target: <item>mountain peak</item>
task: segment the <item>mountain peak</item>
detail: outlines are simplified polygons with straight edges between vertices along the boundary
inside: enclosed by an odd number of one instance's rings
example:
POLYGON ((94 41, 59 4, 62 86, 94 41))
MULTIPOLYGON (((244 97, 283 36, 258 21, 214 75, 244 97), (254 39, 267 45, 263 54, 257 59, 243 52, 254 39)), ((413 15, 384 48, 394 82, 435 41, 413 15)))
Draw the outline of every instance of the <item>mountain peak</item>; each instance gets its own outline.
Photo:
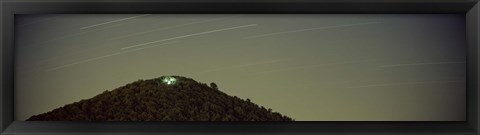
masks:
POLYGON ((217 84, 213 83, 209 86, 186 77, 169 75, 147 80, 139 80, 120 87, 110 91, 106 91, 92 98, 69 104, 46 113, 32 116, 26 121, 292 121, 292 119, 279 113, 258 105, 252 102, 248 99, 244 100, 237 97, 228 95, 217 88, 217 84))

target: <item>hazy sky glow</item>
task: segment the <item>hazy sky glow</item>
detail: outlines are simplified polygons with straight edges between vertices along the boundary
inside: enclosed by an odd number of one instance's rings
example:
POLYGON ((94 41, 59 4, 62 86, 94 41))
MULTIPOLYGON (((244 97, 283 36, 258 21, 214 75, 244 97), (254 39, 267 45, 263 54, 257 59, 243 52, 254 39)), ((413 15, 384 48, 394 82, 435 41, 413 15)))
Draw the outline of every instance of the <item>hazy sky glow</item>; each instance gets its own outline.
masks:
POLYGON ((228 15, 110 14, 53 14, 49 15, 16 15, 16 23, 15 112, 17 120, 24 120, 33 115, 43 113, 70 103, 90 98, 107 90, 111 90, 140 79, 150 79, 166 75, 178 75, 188 77, 204 83, 215 82, 221 91, 244 99, 248 98, 253 102, 293 118, 299 121, 465 121, 466 57, 465 28, 464 15, 446 14, 382 14, 370 15, 365 14, 271 15, 228 15))

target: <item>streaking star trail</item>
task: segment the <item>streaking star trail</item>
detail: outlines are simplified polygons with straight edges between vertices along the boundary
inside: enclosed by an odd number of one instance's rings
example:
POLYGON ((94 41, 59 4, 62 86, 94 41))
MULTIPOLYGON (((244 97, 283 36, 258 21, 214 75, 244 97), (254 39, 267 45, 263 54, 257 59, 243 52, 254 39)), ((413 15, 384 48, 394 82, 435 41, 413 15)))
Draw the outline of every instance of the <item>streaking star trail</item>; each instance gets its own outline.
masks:
POLYGON ((304 29, 296 30, 287 31, 271 33, 258 35, 245 37, 243 38, 247 39, 258 38, 272 36, 284 34, 294 33, 307 31, 318 30, 327 29, 338 28, 347 27, 363 25, 376 24, 381 23, 383 22, 368 22, 366 23, 361 23, 351 24, 341 25, 329 26, 313 28, 304 29))
POLYGON ((126 47, 120 48, 123 49, 128 49, 132 48, 146 45, 160 42, 172 40, 184 38, 188 37, 201 35, 206 34, 217 32, 219 32, 223 31, 236 29, 255 26, 258 24, 251 24, 249 25, 245 25, 233 27, 225 28, 214 30, 202 32, 191 34, 180 36, 170 38, 149 42, 133 45, 126 47))
POLYGON ((83 27, 79 28, 82 29, 80 30, 87 29, 95 27, 109 24, 123 21, 132 19, 141 17, 149 15, 150 14, 143 14, 145 15, 141 15, 125 18, 119 19, 106 22, 96 24, 83 27))
POLYGON ((56 70, 68 67, 75 65, 76 65, 88 62, 102 59, 118 55, 127 53, 141 50, 145 49, 159 46, 163 45, 172 44, 176 42, 165 42, 167 43, 162 43, 155 45, 143 47, 130 50, 117 52, 117 53, 110 54, 97 57, 84 60, 68 64, 52 68, 46 70, 44 71, 48 71, 47 72, 56 70))

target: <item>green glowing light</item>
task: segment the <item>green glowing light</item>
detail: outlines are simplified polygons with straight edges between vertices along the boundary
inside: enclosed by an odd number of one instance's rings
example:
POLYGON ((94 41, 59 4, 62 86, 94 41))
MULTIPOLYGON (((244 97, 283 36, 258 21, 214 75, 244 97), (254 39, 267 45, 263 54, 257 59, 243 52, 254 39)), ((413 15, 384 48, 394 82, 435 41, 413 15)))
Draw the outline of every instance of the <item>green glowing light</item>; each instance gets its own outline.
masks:
POLYGON ((174 84, 176 81, 177 80, 173 77, 168 76, 164 78, 163 81, 165 83, 168 85, 174 84))

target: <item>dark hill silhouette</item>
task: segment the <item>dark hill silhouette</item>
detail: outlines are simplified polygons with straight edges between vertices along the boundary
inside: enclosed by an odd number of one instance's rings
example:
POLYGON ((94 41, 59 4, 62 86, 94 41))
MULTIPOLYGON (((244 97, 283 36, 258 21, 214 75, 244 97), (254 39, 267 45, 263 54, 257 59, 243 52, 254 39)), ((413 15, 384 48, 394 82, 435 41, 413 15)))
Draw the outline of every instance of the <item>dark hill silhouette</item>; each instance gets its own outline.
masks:
POLYGON ((46 113, 32 116, 26 121, 292 121, 293 119, 253 103, 249 99, 244 100, 234 96, 230 96, 220 91, 215 83, 211 83, 212 87, 189 78, 177 76, 163 76, 158 78, 149 80, 139 80, 134 82, 110 91, 106 91, 92 98, 69 104, 46 113), (177 80, 167 80, 172 77, 177 80))

